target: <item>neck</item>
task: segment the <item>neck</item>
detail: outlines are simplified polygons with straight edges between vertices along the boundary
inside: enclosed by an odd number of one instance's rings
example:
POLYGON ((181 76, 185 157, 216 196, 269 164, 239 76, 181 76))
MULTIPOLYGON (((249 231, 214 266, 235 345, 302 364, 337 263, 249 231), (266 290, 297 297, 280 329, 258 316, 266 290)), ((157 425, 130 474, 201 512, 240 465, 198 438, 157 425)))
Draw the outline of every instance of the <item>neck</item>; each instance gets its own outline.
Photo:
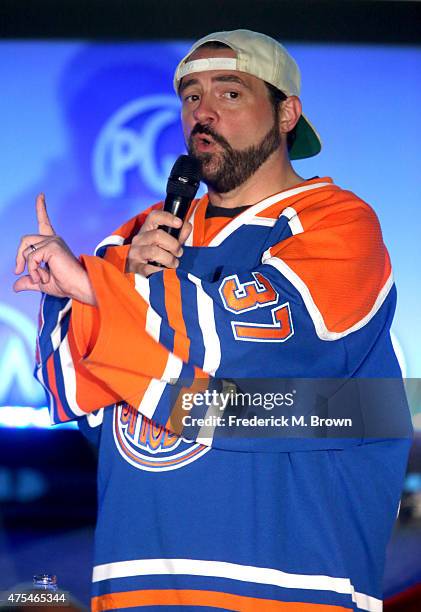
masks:
POLYGON ((273 194, 289 189, 305 180, 294 171, 288 158, 275 151, 266 161, 248 180, 232 191, 225 193, 219 193, 211 188, 208 189, 209 199, 212 205, 229 208, 234 208, 240 206, 254 204, 273 194))

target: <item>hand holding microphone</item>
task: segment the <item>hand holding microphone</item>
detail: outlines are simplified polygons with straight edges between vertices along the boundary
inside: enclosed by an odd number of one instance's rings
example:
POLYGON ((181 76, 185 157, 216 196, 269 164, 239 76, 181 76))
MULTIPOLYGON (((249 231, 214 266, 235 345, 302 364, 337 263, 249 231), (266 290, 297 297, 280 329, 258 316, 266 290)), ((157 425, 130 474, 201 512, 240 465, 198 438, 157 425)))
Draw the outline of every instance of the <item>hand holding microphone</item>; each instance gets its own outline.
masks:
POLYGON ((182 155, 176 161, 171 171, 167 184, 167 194, 164 205, 163 210, 154 210, 148 216, 139 233, 133 239, 127 261, 126 272, 134 272, 147 276, 164 268, 176 268, 178 264, 178 259, 182 254, 182 246, 192 230, 190 223, 184 221, 191 203, 197 192, 200 182, 200 162, 191 156, 182 155))

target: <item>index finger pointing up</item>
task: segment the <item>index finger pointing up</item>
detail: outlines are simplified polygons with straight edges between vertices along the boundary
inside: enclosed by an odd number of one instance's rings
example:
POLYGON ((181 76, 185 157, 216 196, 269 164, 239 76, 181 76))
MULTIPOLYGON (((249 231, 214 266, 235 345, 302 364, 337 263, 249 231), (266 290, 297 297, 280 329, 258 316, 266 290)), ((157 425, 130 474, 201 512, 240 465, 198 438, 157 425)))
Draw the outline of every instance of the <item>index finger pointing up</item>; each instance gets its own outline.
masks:
POLYGON ((47 213, 45 199, 45 195, 42 193, 37 196, 36 201, 36 210, 38 225, 38 230, 39 234, 48 236, 55 235, 55 232, 49 218, 47 213))

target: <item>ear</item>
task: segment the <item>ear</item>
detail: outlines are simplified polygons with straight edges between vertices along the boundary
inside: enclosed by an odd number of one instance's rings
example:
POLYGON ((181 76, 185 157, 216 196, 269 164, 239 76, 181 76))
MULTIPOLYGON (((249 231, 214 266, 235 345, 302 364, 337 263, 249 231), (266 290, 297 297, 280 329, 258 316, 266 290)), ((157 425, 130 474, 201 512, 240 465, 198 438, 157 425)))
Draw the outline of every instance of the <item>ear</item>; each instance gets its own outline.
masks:
POLYGON ((285 134, 289 132, 294 128, 298 121, 302 113, 302 107, 300 99, 296 96, 290 96, 280 104, 279 120, 279 125, 281 133, 285 134))

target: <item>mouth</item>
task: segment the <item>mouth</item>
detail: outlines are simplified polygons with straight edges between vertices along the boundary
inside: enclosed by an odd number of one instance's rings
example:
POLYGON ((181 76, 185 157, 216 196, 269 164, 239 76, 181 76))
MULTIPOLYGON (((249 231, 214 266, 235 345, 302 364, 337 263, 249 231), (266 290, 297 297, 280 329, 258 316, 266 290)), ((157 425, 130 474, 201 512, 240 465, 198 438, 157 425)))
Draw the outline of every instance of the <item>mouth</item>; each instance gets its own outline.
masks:
POLYGON ((194 137, 194 145, 197 151, 209 151, 213 148, 215 147, 215 143, 212 138, 207 135, 201 134, 196 134, 194 137))

